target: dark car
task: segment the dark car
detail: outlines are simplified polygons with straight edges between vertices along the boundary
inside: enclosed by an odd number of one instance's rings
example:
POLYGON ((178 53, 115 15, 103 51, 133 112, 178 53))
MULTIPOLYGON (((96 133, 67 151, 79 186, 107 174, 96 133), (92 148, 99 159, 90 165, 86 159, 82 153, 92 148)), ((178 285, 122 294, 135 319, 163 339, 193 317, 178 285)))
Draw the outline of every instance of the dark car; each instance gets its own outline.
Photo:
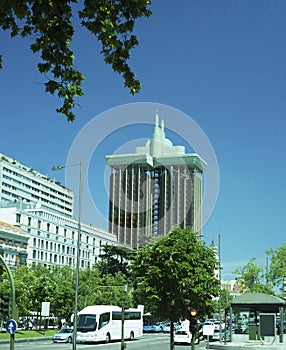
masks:
POLYGON ((73 328, 70 328, 66 327, 68 328, 63 328, 59 331, 53 335, 52 339, 54 343, 57 342, 72 343, 73 339, 73 328))

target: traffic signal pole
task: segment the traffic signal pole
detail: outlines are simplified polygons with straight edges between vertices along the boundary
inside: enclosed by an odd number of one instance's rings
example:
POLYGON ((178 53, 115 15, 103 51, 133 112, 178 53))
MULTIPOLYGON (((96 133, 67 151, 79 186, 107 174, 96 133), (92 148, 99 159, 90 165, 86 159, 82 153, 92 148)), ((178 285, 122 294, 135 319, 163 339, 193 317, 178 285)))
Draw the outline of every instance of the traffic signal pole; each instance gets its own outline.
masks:
MULTIPOLYGON (((15 319, 17 315, 16 314, 16 310, 15 293, 15 289, 14 280, 11 271, 9 267, 6 263, 4 259, 0 253, 0 260, 2 261, 5 268, 8 274, 9 279, 11 288, 11 314, 9 314, 10 318, 15 319)), ((14 350, 14 334, 10 334, 10 350, 14 350)))
POLYGON ((191 350, 195 350, 195 344, 197 329, 197 310, 195 309, 190 309, 189 312, 189 329, 192 335, 191 346, 191 350))

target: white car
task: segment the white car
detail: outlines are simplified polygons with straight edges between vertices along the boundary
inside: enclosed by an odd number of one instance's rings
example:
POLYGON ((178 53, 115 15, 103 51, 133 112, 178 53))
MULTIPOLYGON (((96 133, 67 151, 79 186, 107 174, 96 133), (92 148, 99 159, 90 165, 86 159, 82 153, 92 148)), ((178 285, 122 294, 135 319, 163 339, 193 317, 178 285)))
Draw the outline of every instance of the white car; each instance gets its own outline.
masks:
MULTIPOLYGON (((177 330, 174 336, 174 343, 177 344, 185 343, 186 344, 191 344, 192 339, 192 335, 189 330, 185 329, 181 329, 177 330)), ((199 341, 197 338, 195 344, 198 344, 199 342, 199 341)))
POLYGON ((69 328, 69 327, 67 328, 63 328, 59 331, 53 335, 52 340, 55 344, 57 342, 72 343, 73 339, 73 328, 69 328))
POLYGON ((174 343, 176 344, 180 343, 184 343, 191 344, 192 336, 192 334, 187 330, 179 330, 175 333, 174 338, 174 343))
POLYGON ((220 327, 222 330, 225 329, 225 322, 221 321, 221 322, 217 320, 217 321, 214 322, 214 325, 215 329, 220 330, 220 327))

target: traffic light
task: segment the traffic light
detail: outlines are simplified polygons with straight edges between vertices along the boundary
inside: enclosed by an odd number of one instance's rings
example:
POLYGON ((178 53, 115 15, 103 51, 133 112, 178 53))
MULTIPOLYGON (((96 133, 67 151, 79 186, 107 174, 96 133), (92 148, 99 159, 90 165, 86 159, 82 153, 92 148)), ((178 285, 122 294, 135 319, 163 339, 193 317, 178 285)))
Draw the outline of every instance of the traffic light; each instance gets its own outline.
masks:
POLYGON ((197 329, 197 310, 192 308, 191 310, 190 308, 189 315, 189 327, 190 331, 192 334, 196 333, 197 329))
POLYGON ((9 303, 10 299, 9 295, 2 295, 1 298, 2 299, 1 304, 1 312, 8 317, 9 315, 9 303))

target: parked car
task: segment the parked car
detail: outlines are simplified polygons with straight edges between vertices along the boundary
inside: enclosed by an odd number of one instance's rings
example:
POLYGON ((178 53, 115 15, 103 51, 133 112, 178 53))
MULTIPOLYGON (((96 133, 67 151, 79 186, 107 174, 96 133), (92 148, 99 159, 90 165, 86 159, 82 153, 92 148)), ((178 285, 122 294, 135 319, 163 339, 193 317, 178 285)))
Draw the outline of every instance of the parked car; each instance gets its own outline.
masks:
POLYGON ((165 327, 164 323, 160 322, 158 323, 156 323, 154 327, 154 331, 157 332, 163 332, 165 327))
POLYGON ((165 325, 164 323, 164 328, 163 332, 166 333, 170 333, 170 323, 166 323, 165 325))
POLYGON ((63 328, 53 335, 52 340, 55 344, 57 342, 72 343, 73 339, 73 328, 67 327, 68 328, 63 328))
MULTIPOLYGON (((170 333, 170 329, 171 325, 169 322, 164 324, 163 332, 166 333, 170 333)), ((181 326, 179 322, 175 322, 174 325, 174 332, 175 332, 179 329, 180 329, 181 326)))

